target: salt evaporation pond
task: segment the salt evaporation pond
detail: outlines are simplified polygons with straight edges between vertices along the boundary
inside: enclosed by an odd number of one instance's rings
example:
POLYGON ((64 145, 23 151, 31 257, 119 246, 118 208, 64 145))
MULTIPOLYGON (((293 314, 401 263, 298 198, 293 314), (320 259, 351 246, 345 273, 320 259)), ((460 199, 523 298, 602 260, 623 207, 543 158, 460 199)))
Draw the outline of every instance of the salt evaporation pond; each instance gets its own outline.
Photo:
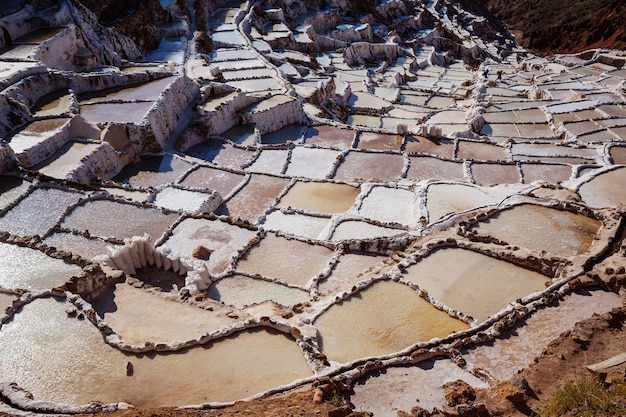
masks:
POLYGON ((279 201, 278 207, 290 207, 295 209, 308 210, 313 212, 328 213, 339 213, 347 211, 353 205, 356 198, 360 191, 360 188, 345 184, 326 182, 311 182, 297 181, 279 201))
POLYGON ((371 268, 383 262, 388 257, 380 255, 376 255, 365 253, 344 253, 339 259, 338 263, 334 267, 330 276, 318 283, 318 289, 321 294, 329 295, 337 293, 343 290, 346 291, 351 289, 354 285, 363 280, 371 268))
POLYGON ((470 328, 467 324, 450 316, 445 312, 437 309, 408 286, 390 281, 378 282, 330 308, 314 321, 314 325, 319 329, 321 350, 330 360, 345 363, 361 358, 390 354, 404 349, 418 342, 425 342, 431 339, 444 337, 453 332, 470 328))
POLYGON ((27 236, 37 235, 42 236, 59 221, 65 212, 68 206, 77 203, 79 199, 85 196, 82 194, 65 191, 54 188, 37 188, 29 194, 16 205, 0 218, 0 230, 4 230, 16 235, 27 236))
POLYGON ((532 204, 523 204, 501 211, 489 219, 478 224, 475 230, 478 235, 494 237, 510 244, 564 256, 579 255, 589 250, 601 226, 601 222, 583 215, 532 204))
POLYGON ((296 343, 288 337, 268 329, 245 331, 218 341, 179 353, 131 355, 123 353, 103 343, 101 334, 90 322, 68 317, 65 311, 67 304, 48 298, 30 303, 10 322, 4 325, 0 334, 0 349, 3 353, 3 359, 0 363, 0 374, 28 390, 39 400, 81 405, 93 401, 107 403, 123 401, 139 407, 160 407, 238 400, 313 374, 296 343), (127 376, 126 370, 129 360, 133 365, 132 377, 127 376))
POLYGON ((286 283, 303 287, 327 265, 333 255, 333 251, 321 245, 313 245, 293 239, 291 240, 268 233, 266 237, 257 245, 252 248, 236 265, 237 271, 260 275, 270 278, 280 279, 286 283), (300 259, 297 263, 292 262, 292 259, 300 259))
POLYGON ((447 215, 481 207, 488 206, 495 203, 493 198, 478 188, 472 186, 461 184, 447 184, 442 183, 429 186, 427 192, 427 208, 430 222, 436 221, 447 215))
POLYGON ((210 298, 240 308, 264 302, 270 300, 284 306, 291 306, 309 301, 309 293, 295 288, 260 279, 256 279, 240 275, 234 275, 223 279, 212 284, 207 293, 210 298))
POLYGON ((78 266, 59 259, 52 258, 37 250, 8 244, 4 243, 0 243, 0 286, 9 289, 17 289, 40 290, 51 289, 62 285, 72 277, 80 275, 82 268, 78 266))
POLYGON ((593 207, 601 208, 606 207, 615 207, 626 202, 626 198, 622 192, 616 192, 616 190, 622 190, 626 185, 626 168, 618 168, 605 173, 600 174, 588 182, 583 183, 580 187, 578 191, 582 199, 588 204, 593 207))
POLYGON ((49 158, 33 168, 46 175, 54 178, 63 179, 76 170, 81 160, 100 147, 100 144, 90 143, 83 143, 72 141, 66 144, 49 158))
POLYGON ((519 267, 507 262, 465 249, 451 248, 438 250, 407 269, 404 279, 416 284, 422 289, 427 291, 429 296, 453 309, 466 314, 481 322, 519 298, 544 289, 547 282, 551 284, 551 279, 536 272, 519 267))
POLYGON ((30 184, 29 182, 17 177, 0 176, 0 210, 5 208, 23 194, 25 194, 30 184))
POLYGON ((92 303, 95 309, 112 329, 116 332, 125 343, 137 346, 143 346, 145 342, 162 343, 170 343, 177 340, 182 341, 195 340, 208 333, 218 330, 223 326, 233 325, 236 320, 228 317, 223 311, 210 314, 205 310, 199 307, 181 303, 176 300, 165 299, 157 293, 153 293, 125 284, 117 284, 113 290, 100 297, 92 303), (184 325, 180 322, 184 317, 184 325))
POLYGON ((105 238, 114 238, 121 239, 136 236, 143 236, 145 232, 157 240, 166 229, 174 223, 179 215, 175 213, 164 213, 159 209, 142 207, 131 204, 107 200, 90 200, 76 207, 65 218, 62 223, 62 227, 72 230, 83 231, 88 231, 93 235, 105 238), (101 216, 104 212, 107 216, 101 216))

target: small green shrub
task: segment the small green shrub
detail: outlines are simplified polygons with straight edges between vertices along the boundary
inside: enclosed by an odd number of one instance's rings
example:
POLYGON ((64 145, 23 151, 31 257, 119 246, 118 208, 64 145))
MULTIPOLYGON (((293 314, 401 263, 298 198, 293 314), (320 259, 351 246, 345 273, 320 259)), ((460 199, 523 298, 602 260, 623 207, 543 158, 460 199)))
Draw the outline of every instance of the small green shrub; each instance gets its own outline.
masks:
POLYGON ((568 382, 561 388, 549 399, 541 403, 538 411, 539 417, 553 417, 560 416, 571 411, 575 416, 590 417, 599 415, 606 416, 622 416, 626 415, 626 384, 622 383, 614 384, 607 388, 604 383, 594 376, 582 375, 578 380, 568 382))

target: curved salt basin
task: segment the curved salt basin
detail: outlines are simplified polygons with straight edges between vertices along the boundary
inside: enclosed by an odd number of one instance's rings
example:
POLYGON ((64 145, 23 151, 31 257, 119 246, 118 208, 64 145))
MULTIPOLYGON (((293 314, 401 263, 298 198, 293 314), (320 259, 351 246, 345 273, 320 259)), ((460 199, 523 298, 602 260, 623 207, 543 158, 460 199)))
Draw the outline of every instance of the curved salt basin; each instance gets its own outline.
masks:
POLYGON ((0 344, 3 354, 2 375, 29 390, 39 400, 77 405, 93 401, 108 403, 121 401, 144 407, 171 406, 219 401, 223 402, 251 396, 272 388, 309 376, 311 372, 295 342, 287 337, 274 331, 261 329, 243 332, 216 342, 180 353, 131 355, 123 353, 103 343, 101 334, 89 322, 67 317, 64 311, 67 304, 49 298, 30 302, 12 322, 5 325, 0 333, 0 344), (132 376, 127 376, 127 363, 132 362, 132 376), (28 364, 26 373, 23 364, 28 364))

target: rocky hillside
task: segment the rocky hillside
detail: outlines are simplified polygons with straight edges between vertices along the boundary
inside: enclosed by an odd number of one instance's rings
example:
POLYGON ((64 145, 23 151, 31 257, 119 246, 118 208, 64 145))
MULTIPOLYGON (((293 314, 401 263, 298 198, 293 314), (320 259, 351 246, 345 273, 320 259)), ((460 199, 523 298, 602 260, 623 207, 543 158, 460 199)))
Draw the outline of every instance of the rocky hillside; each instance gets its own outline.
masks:
POLYGON ((626 3, 622 0, 519 0, 515 1, 503 0, 483 0, 492 14, 505 23, 510 31, 517 36, 517 40, 522 46, 544 55, 555 53, 577 53, 588 49, 601 48, 626 49, 626 3))

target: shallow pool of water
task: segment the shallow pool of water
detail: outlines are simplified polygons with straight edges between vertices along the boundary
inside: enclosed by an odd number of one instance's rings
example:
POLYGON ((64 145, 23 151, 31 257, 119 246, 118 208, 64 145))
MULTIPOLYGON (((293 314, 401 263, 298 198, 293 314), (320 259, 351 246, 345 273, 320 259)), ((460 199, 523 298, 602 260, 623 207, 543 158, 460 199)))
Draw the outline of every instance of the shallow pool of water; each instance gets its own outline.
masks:
POLYGON ((86 157, 97 149, 103 145, 94 143, 83 143, 70 141, 51 156, 33 168, 43 174, 53 178, 64 179, 68 177, 71 173, 77 169, 82 159, 86 157))
POLYGON ((178 217, 178 213, 163 213, 160 209, 139 207, 134 205, 106 200, 93 200, 77 207, 63 220, 62 226, 71 230, 88 231, 93 235, 105 238, 112 237, 119 239, 141 236, 146 232, 156 240, 162 235, 166 228, 172 225, 178 217))
POLYGON ((438 310, 408 286, 390 281, 384 281, 374 284, 332 307, 315 320, 314 325, 319 329, 321 350, 331 360, 343 363, 366 357, 384 355, 399 351, 418 342, 425 342, 433 338, 444 337, 453 332, 468 329, 467 324, 450 316, 445 312, 438 310))
POLYGON ((335 294, 341 291, 347 291, 351 289, 353 285, 365 279, 368 270, 372 267, 379 264, 387 258, 386 256, 357 252, 355 253, 346 253, 341 255, 330 276, 319 283, 318 288, 319 292, 326 295, 335 294))
POLYGON ((231 217, 244 219, 254 223, 259 219, 289 183, 288 179, 257 174, 253 174, 248 183, 229 200, 221 206, 219 213, 231 216, 231 217))
POLYGON ((371 239, 379 237, 387 237, 394 236, 399 234, 406 233, 406 230, 400 229, 389 228, 365 222, 366 221, 348 220, 340 223, 334 230, 330 239, 335 242, 343 240, 366 239, 371 239))
POLYGON ((0 286, 10 289, 16 289, 21 288, 31 290, 37 290, 50 289, 62 285, 74 275, 79 276, 82 270, 79 266, 64 262, 63 260, 52 258, 37 250, 4 243, 0 243, 0 286))
POLYGON ((416 206, 416 196, 414 192, 410 190, 379 186, 375 186, 362 201, 360 206, 357 212, 363 217, 389 223, 393 222, 405 225, 413 224, 416 220, 415 214, 416 206))
POLYGON ((360 188, 345 184, 325 182, 309 182, 297 181, 279 201, 278 207, 289 207, 323 213, 341 213, 347 211, 354 203, 355 199, 360 192, 360 188))
POLYGON ((590 318, 594 313, 602 314, 620 306, 622 301, 619 296, 613 293, 601 291, 586 292, 566 295, 563 300, 546 308, 536 311, 520 324, 505 332, 503 336, 492 343, 478 346, 464 353, 464 357, 470 366, 477 368, 481 368, 493 377, 502 381, 513 377, 521 369, 531 364, 534 358, 540 356, 546 345, 552 341, 555 337, 566 329, 571 329, 577 321, 590 318))
POLYGON ((615 207, 622 203, 626 202, 626 194, 616 191, 626 188, 626 168, 619 168, 599 175, 589 181, 581 185, 578 191, 584 201, 591 206, 599 208, 608 207, 615 207))
POLYGON ((123 283, 116 285, 113 291, 109 291, 92 302, 93 307, 107 323, 121 338, 126 343, 138 346, 143 346, 145 342, 164 343, 171 343, 176 340, 185 341, 197 339, 206 333, 218 330, 222 327, 234 324, 236 320, 227 316, 223 311, 209 311, 198 307, 172 300, 166 299, 156 294, 123 283))
POLYGON ((307 239, 324 239, 325 237, 323 232, 330 222, 329 218, 313 216, 296 213, 284 213, 276 209, 267 215, 260 225, 265 229, 272 231, 280 231, 286 234, 307 239))
POLYGON ((573 256, 588 252, 602 224, 600 221, 578 214, 531 204, 522 204, 502 211, 491 218, 478 224, 474 230, 481 236, 491 236, 513 245, 520 246, 539 251, 544 250, 550 253, 565 256, 573 256))
POLYGON ((455 248, 450 248, 436 251, 407 269, 404 278, 416 284, 422 289, 426 290, 429 296, 453 309, 471 316, 479 322, 483 321, 519 298, 544 289, 546 283, 550 278, 540 274, 476 252, 455 248))
POLYGON ((121 183, 128 184, 134 187, 157 187, 164 184, 176 182, 184 173, 192 167, 191 164, 177 157, 170 155, 163 155, 159 156, 144 156, 138 161, 132 163, 123 168, 122 170, 113 180, 121 183))
POLYGON ((344 129, 333 126, 324 125, 322 126, 316 126, 308 128, 305 135, 305 142, 309 144, 340 149, 346 149, 351 147, 355 137, 355 130, 344 129))
POLYGON ((153 106, 154 102, 150 101, 145 102, 119 103, 107 103, 81 104, 81 115, 88 121, 94 123, 104 123, 108 122, 127 123, 140 123, 150 108, 153 106))
POLYGON ((407 173, 407 178, 412 180, 419 181, 430 179, 439 180, 464 180, 463 164, 458 162, 443 160, 437 158, 424 156, 409 156, 410 164, 407 173))
POLYGON ((269 300, 273 301, 284 306, 291 306, 309 301, 309 293, 298 289, 259 279, 255 279, 240 275, 233 275, 233 276, 222 279, 212 284, 207 293, 210 298, 240 308, 269 300))
POLYGON ((87 238, 81 235, 77 235, 70 233, 60 232, 56 232, 47 237, 43 242, 48 245, 58 249, 68 251, 81 257, 86 260, 90 260, 94 257, 100 255, 106 255, 108 252, 107 247, 115 248, 119 246, 96 238, 87 238))
POLYGON ((433 184, 428 187, 427 196, 427 208, 429 215, 429 221, 434 222, 451 213, 456 213, 476 208, 496 204, 493 198, 478 188, 467 185, 457 184, 433 184))
POLYGON ((321 245, 313 245, 293 239, 291 240, 268 233, 266 237, 249 251, 236 265, 236 271, 259 274, 266 277, 281 279, 287 283, 303 287, 327 265, 333 255, 333 251, 321 245))
POLYGON ((187 175, 179 184, 200 189, 212 189, 216 191, 224 198, 244 179, 244 175, 237 173, 210 167, 201 166, 187 175))
POLYGON ((3 353, 0 369, 4 379, 14 381, 32 393, 35 399, 79 405, 98 400, 107 403, 123 401, 139 407, 179 406, 214 401, 231 401, 247 397, 312 374, 295 342, 284 335, 268 330, 247 331, 204 346, 173 354, 126 355, 105 344, 99 331, 88 321, 68 318, 65 312, 66 303, 47 299, 34 301, 0 330, 0 348, 3 353), (133 376, 126 376, 126 368, 129 361, 133 364, 133 376), (68 367, 68 360, 74 365, 68 367))
POLYGON ((16 235, 25 236, 30 236, 37 235, 42 236, 59 221, 65 212, 67 207, 77 202, 81 198, 85 196, 82 194, 51 188, 37 188, 24 198, 19 203, 0 218, 0 230, 4 230, 16 235))
POLYGON ((396 181, 402 174, 404 163, 404 159, 403 155, 360 152, 353 151, 347 154, 344 159, 338 167, 334 178, 343 181, 350 181, 368 179, 375 179, 383 181, 396 181))
POLYGON ((297 147, 292 150, 290 161, 285 174, 296 177, 303 177, 315 179, 325 179, 340 152, 329 149, 311 148, 297 147))
POLYGON ((227 168, 240 169, 250 161, 254 157, 254 152, 250 150, 241 149, 217 139, 213 139, 194 146, 185 151, 185 153, 192 156, 215 164, 227 168))

